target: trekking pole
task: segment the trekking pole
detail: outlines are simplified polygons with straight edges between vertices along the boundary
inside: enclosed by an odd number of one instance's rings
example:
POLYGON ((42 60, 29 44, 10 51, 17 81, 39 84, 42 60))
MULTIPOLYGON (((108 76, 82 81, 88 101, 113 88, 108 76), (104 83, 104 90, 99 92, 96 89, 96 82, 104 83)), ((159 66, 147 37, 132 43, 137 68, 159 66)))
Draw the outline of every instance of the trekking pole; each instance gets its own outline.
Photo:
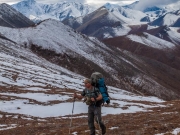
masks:
POLYGON ((69 135, 70 135, 70 131, 72 124, 72 118, 74 109, 75 99, 74 97, 73 104, 72 113, 71 118, 69 131, 69 135))

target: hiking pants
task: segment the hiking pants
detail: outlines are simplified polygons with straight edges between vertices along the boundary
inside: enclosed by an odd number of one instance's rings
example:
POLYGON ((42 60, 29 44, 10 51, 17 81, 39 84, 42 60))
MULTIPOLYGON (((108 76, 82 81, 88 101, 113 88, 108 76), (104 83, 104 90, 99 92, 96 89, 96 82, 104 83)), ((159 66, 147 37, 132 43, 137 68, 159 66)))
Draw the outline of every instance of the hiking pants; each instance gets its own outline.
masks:
POLYGON ((88 124, 90 131, 90 135, 95 135, 95 131, 94 120, 95 118, 96 121, 100 126, 103 131, 105 128, 106 128, 103 122, 102 123, 101 114, 101 107, 96 107, 93 105, 92 105, 88 107, 88 124))

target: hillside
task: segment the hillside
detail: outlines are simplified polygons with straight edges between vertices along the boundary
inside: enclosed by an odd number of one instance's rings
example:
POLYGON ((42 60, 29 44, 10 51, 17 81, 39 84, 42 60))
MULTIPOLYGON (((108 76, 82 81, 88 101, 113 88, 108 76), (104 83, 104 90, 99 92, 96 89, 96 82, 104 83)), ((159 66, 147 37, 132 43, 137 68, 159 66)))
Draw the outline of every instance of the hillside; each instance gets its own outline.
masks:
MULTIPOLYGON (((72 100, 72 96, 75 91, 79 93, 83 88, 83 84, 82 84, 84 77, 74 73, 64 68, 54 64, 35 54, 26 47, 21 44, 17 44, 6 38, 0 37, 0 44, 1 49, 0 62, 1 63, 0 70, 3 72, 0 72, 0 90, 1 88, 0 99, 4 101, 0 103, 1 108, 0 113, 1 120, 0 121, 0 128, 1 126, 0 134, 4 135, 9 134, 21 135, 28 134, 68 134, 69 130, 69 125, 71 117, 73 101, 72 100)), ((107 133, 110 134, 117 135, 120 133, 128 134, 141 133, 163 133, 177 131, 179 126, 178 122, 179 108, 179 102, 177 101, 166 102, 158 98, 150 96, 143 96, 120 89, 108 86, 109 93, 111 98, 111 104, 102 108, 103 118, 107 126, 107 133), (167 122, 166 121, 172 117, 175 118, 167 122), (137 122, 142 124, 132 124, 137 122), (167 127, 164 127, 164 123, 166 123, 167 127), (157 117, 161 119, 157 121, 157 117), (115 117, 118 121, 114 121, 115 117)), ((88 134, 87 117, 87 106, 81 101, 76 101, 73 116, 73 123, 70 132, 76 134, 88 134)), ((99 126, 96 124, 97 130, 99 126)))
MULTIPOLYGON (((7 38, 11 40, 25 48, 30 49, 34 53, 39 56, 44 58, 50 62, 57 65, 76 73, 86 77, 90 76, 92 72, 97 71, 101 72, 106 77, 107 83, 113 86, 125 89, 131 91, 140 91, 149 95, 153 95, 167 100, 172 99, 177 99, 178 97, 179 91, 177 90, 178 86, 170 83, 165 82, 161 80, 167 72, 165 69, 167 68, 162 65, 162 76, 158 72, 157 76, 154 76, 154 72, 156 71, 156 68, 152 67, 150 61, 135 55, 113 47, 105 45, 94 38, 89 38, 83 35, 64 25, 60 22, 55 20, 50 19, 45 21, 34 27, 23 29, 15 29, 5 28, 1 27, 1 35, 3 35, 7 38), (145 64, 149 65, 144 69, 145 64), (147 70, 149 67, 150 71, 147 70)), ((178 79, 179 73, 174 74, 174 72, 166 77, 175 80, 174 84, 179 81, 178 79)))
MULTIPOLYGON (((5 3, 3 6, 3 15, 8 16, 14 20, 8 26, 0 25, 0 126, 0 134, 5 135, 65 135, 69 134, 76 135, 88 135, 87 111, 88 107, 82 100, 73 100, 73 96, 74 92, 81 93, 84 88, 83 82, 85 78, 89 78, 94 71, 100 72, 104 75, 109 94, 111 101, 109 105, 105 104, 102 108, 102 117, 104 122, 107 127, 107 135, 180 135, 180 90, 180 37, 180 30, 178 27, 160 26, 151 26, 146 23, 139 21, 151 19, 143 13, 138 11, 108 4, 87 15, 76 18, 71 18, 69 24, 77 28, 79 32, 57 20, 49 19, 40 22, 35 25, 24 26, 24 24, 20 24, 15 21, 15 14, 22 23, 28 19, 5 3), (72 126, 69 125, 72 119, 72 126), (132 20, 136 20, 134 25, 132 20), (133 15, 138 14, 138 16, 133 15)), ((75 3, 75 2, 51 5, 38 4, 35 0, 27 0, 16 4, 26 13, 32 13, 37 16, 47 11, 53 11, 48 13, 62 14, 60 18, 69 17, 78 9, 86 9, 81 11, 86 14, 89 10, 82 5, 75 3), (67 11, 59 12, 63 6, 67 11), (25 9, 32 9, 30 11, 25 9)), ((100 134, 99 127, 96 122, 96 134, 100 134)), ((150 8, 146 10, 155 10, 150 8)))
MULTIPOLYGON (((1 104, 0 118, 1 116, 0 125, 1 127, 0 134, 4 135, 11 134, 17 135, 32 134, 50 134, 65 135, 69 133, 74 134, 79 134, 88 135, 89 131, 87 123, 87 106, 81 101, 75 101, 74 108, 74 112, 72 118, 72 125, 70 129, 70 124, 72 112, 72 108, 73 104, 72 99, 66 100, 67 96, 64 95, 69 95, 71 98, 71 91, 67 92, 69 90, 64 91, 59 89, 51 89, 46 91, 38 90, 34 88, 30 90, 14 89, 6 88, 0 87, 4 90, 1 93, 1 99, 3 101, 1 104), (30 93, 35 89, 34 93, 30 93)), ((112 97, 110 106, 102 107, 103 120, 107 128, 107 134, 116 135, 121 135, 146 134, 151 135, 158 134, 179 135, 180 131, 180 121, 179 117, 180 113, 179 101, 164 102, 153 97, 143 97, 117 89, 112 88, 108 87, 110 88, 110 93, 112 97)), ((99 128, 95 123, 97 135, 100 133, 99 128)))

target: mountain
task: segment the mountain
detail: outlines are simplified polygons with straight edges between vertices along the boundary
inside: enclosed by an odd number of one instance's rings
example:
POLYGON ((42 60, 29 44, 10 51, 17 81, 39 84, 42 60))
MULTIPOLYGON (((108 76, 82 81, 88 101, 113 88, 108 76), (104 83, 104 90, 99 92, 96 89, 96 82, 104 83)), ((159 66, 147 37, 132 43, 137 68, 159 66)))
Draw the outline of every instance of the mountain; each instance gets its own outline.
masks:
POLYGON ((138 2, 135 2, 129 5, 123 6, 124 8, 131 9, 139 10, 143 12, 149 17, 150 21, 151 23, 152 21, 151 25, 156 25, 160 26, 164 25, 173 26, 174 21, 176 21, 178 17, 179 18, 177 14, 173 13, 179 10, 180 5, 180 1, 177 1, 171 4, 163 4, 163 3, 160 5, 154 5, 150 4, 148 7, 148 5, 144 5, 142 9, 142 3, 138 2), (170 17, 170 21, 169 19, 170 17))
POLYGON ((64 24, 68 25, 73 28, 80 32, 89 36, 91 36, 95 37, 99 39, 109 38, 117 36, 126 35, 130 30, 130 28, 126 25, 137 24, 141 23, 140 20, 144 18, 146 15, 143 13, 139 11, 128 9, 124 9, 124 8, 120 6, 108 3, 93 12, 87 15, 81 17, 69 19, 62 21, 64 24))
POLYGON ((180 25, 179 26, 178 21, 180 18, 180 14, 177 14, 177 13, 179 10, 175 12, 171 12, 167 13, 164 15, 149 23, 150 25, 159 26, 166 26, 164 25, 175 27, 179 27, 180 25))
POLYGON ((25 16, 14 9, 9 5, 4 3, 5 4, 0 4, 0 26, 3 26, 15 28, 19 28, 26 27, 34 25, 34 23, 27 18, 25 16))
POLYGON ((165 40, 170 42, 176 45, 176 47, 179 47, 180 43, 179 36, 180 38, 180 35, 178 31, 179 28, 175 27, 161 26, 160 27, 156 27, 148 29, 146 32, 150 34, 165 40))
POLYGON ((146 68, 148 72, 152 72, 154 77, 158 80, 155 81, 159 83, 162 85, 167 85, 171 86, 171 90, 175 88, 175 89, 179 87, 177 82, 179 77, 174 77, 175 73, 176 75, 180 73, 180 54, 179 56, 180 51, 179 44, 180 46, 179 38, 180 34, 179 33, 174 31, 175 30, 168 30, 164 28, 160 30, 159 28, 159 32, 163 32, 164 29, 164 35, 168 36, 170 41, 168 41, 152 35, 151 34, 156 31, 158 34, 157 29, 148 31, 146 31, 150 33, 142 32, 142 33, 137 31, 132 34, 129 34, 129 35, 105 39, 103 41, 105 44, 113 46, 122 50, 130 52, 139 56, 145 60, 147 65, 151 66, 149 67, 151 68, 146 68))
MULTIPOLYGON (((107 126, 107 134, 117 134, 121 133, 132 134, 143 134, 171 133, 178 130, 180 120, 179 115, 179 100, 167 101, 148 95, 155 95, 165 99, 179 99, 179 87, 175 92, 179 79, 179 72, 162 64, 150 59, 140 57, 130 52, 106 45, 94 38, 90 38, 77 32, 58 21, 50 19, 42 22, 35 26, 21 29, 15 28, 0 27, 0 80, 0 98, 3 102, 0 102, 0 117, 1 127, 0 134, 9 134, 22 135, 31 133, 32 134, 68 134, 68 132, 82 134, 90 132, 87 127, 87 107, 84 102, 72 98, 74 92, 82 93, 83 85, 83 80, 91 74, 93 68, 104 73, 109 92, 111 99, 111 103, 102 107, 102 116, 107 126), (121 87, 125 86, 126 91, 112 86, 117 84, 121 87), (69 123, 73 117, 73 128, 69 129, 69 123), (168 131, 169 127, 163 125, 171 125, 172 131, 168 131), (173 87, 169 84, 174 83, 173 87)), ((162 43, 161 45, 171 50, 171 46, 162 43)), ((148 38, 150 41, 155 39, 148 38)), ((147 33, 146 37, 150 37, 147 33)))
MULTIPOLYGON (((106 8, 102 7, 97 10, 83 17, 81 17, 74 19, 64 20, 63 23, 70 26, 80 32, 89 36, 93 36, 101 39, 102 38, 108 37, 115 36, 115 32, 113 31, 119 31, 120 29, 124 29, 125 26, 122 25, 126 23, 122 18, 116 16, 112 13, 107 10, 106 8)), ((123 34, 124 36, 124 33, 120 33, 123 34)))
POLYGON ((132 3, 127 5, 123 6, 124 8, 135 9, 135 8, 137 5, 138 3, 139 5, 139 1, 136 1, 132 3))
MULTIPOLYGON (((107 3, 103 6, 107 9, 107 10, 111 12, 117 16, 120 16, 121 15, 125 17, 126 18, 131 19, 129 20, 134 21, 134 23, 137 21, 139 21, 147 15, 142 12, 137 10, 136 10, 125 8, 122 6, 118 6, 120 5, 107 3)), ((129 21, 128 23, 130 23, 129 21)))
POLYGON ((148 33, 159 38, 172 43, 176 45, 176 47, 178 47, 180 43, 179 36, 180 38, 179 31, 178 32, 179 28, 177 27, 169 27, 166 25, 167 26, 162 26, 156 27, 158 26, 152 26, 145 24, 143 25, 133 25, 129 26, 131 29, 128 34, 133 34, 140 35, 144 32, 148 33))
MULTIPOLYGON (((28 134, 88 134, 89 132, 87 125, 87 106, 81 101, 73 99, 74 92, 81 93, 84 88, 83 81, 85 78, 89 78, 93 71, 97 71, 103 73, 111 100, 111 104, 102 106, 102 116, 104 121, 107 126, 107 134, 111 135, 126 134, 176 134, 180 133, 179 126, 180 120, 179 115, 180 109, 179 105, 180 93, 179 89, 180 77, 180 30, 178 27, 158 26, 151 26, 146 23, 141 23, 130 25, 127 20, 132 19, 128 18, 124 19, 116 16, 115 12, 106 7, 102 7, 92 13, 77 20, 83 24, 77 22, 78 28, 84 30, 88 27, 92 28, 98 24, 113 31, 105 31, 100 34, 108 35, 107 37, 111 34, 112 38, 106 39, 102 38, 103 43, 94 37, 89 37, 65 25, 58 20, 50 19, 45 20, 33 26, 22 28, 11 28, 0 26, 0 101, 0 128, 1 126, 0 134, 6 135, 9 134, 21 135, 28 134), (125 33, 118 36, 118 32, 125 33), (85 28, 84 22, 88 25, 85 28), (71 126, 70 120, 73 122, 71 126), (110 34, 105 32, 111 32, 110 34)), ((36 1, 28 1, 31 5, 36 1)), ((101 132, 97 129, 97 135, 101 132)), ((174 12, 178 15, 178 10, 174 12)))
POLYGON ((170 4, 166 4, 169 2, 160 3, 162 4, 158 3, 149 3, 149 5, 144 3, 144 4, 138 1, 136 1, 131 4, 123 6, 125 8, 134 9, 139 10, 144 12, 157 11, 163 10, 167 12, 176 11, 174 10, 179 10, 180 5, 180 1, 176 1, 178 0, 175 1, 170 4))
MULTIPOLYGON (((87 37, 78 33, 72 29, 62 24, 58 21, 52 20, 51 19, 43 22, 38 25, 38 26, 25 29, 15 29, 1 28, 1 34, 15 42, 25 47, 31 48, 32 51, 54 63, 84 76, 89 76, 95 69, 103 73, 107 78, 107 80, 113 80, 108 83, 117 84, 116 76, 111 76, 117 72, 122 72, 123 68, 119 70, 118 68, 120 63, 129 64, 117 57, 112 55, 113 54, 111 49, 100 42, 94 38, 90 39, 87 37), (117 64, 112 64, 111 61, 116 61, 117 64)), ((130 66, 127 68, 135 68, 130 66)))
POLYGON ((36 22, 37 20, 39 23, 40 19, 41 21, 46 19, 51 18, 56 19, 61 21, 67 18, 72 18, 82 16, 87 14, 93 11, 94 9, 95 8, 88 6, 90 5, 84 5, 80 3, 72 2, 64 2, 53 4, 44 4, 38 3, 34 0, 24 0, 26 1, 22 1, 16 4, 14 4, 11 6, 23 14, 27 17, 36 22))
MULTIPOLYGON (((124 51, 114 47, 105 45, 94 38, 89 38, 85 36, 62 24, 61 22, 50 19, 45 21, 34 27, 23 29, 13 29, 5 28, 1 27, 1 35, 14 42, 21 45, 23 47, 28 48, 37 55, 40 56, 53 63, 83 76, 88 77, 90 76, 92 72, 97 71, 102 72, 106 78, 108 84, 125 89, 132 91, 145 93, 151 95, 155 95, 164 99, 174 99, 178 98, 179 93, 178 92, 179 85, 172 85, 173 83, 178 84, 179 79, 177 79, 180 75, 177 70, 173 69, 170 74, 164 69, 168 69, 169 67, 165 65, 158 63, 153 60, 146 59, 124 51), (153 63, 156 65, 161 65, 162 69, 158 67, 150 65, 153 63), (161 80, 165 74, 169 76, 165 79, 161 80), (156 75, 153 74, 158 71, 160 72, 156 75), (144 70, 144 65, 147 67, 144 70)), ((168 43, 172 46, 165 46, 165 48, 170 49, 175 45, 168 43)), ((167 42, 162 42, 161 46, 165 43, 167 42)))

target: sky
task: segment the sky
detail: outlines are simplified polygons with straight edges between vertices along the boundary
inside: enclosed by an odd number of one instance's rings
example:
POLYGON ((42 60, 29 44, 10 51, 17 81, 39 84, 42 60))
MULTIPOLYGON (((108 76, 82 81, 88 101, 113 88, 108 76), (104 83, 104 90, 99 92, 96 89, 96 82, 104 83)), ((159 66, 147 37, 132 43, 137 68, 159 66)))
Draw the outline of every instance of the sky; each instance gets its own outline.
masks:
POLYGON ((135 8, 139 10, 142 10, 146 8, 146 7, 157 6, 161 6, 169 4, 175 3, 179 1, 180 1, 180 0, 140 0, 138 4, 135 8))
MULTIPOLYGON (((104 4, 108 2, 111 3, 116 4, 120 3, 121 5, 123 1, 124 4, 129 4, 137 0, 97 0, 99 1, 95 0, 35 0, 36 2, 41 3, 56 3, 66 1, 78 2, 82 3, 93 4, 93 5, 98 4, 104 4)), ((23 0, 0 0, 0 3, 14 4, 21 1, 23 0)))

